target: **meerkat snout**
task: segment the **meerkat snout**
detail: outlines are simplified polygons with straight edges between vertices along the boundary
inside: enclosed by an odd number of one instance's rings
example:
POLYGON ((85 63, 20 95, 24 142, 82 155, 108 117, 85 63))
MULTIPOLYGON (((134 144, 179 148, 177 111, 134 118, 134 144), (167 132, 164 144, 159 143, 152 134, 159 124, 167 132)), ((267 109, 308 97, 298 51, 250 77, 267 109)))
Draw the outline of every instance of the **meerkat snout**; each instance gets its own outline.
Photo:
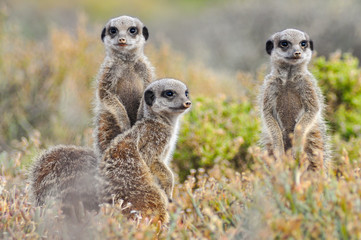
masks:
POLYGON ((127 42, 125 38, 119 38, 118 41, 120 44, 126 44, 126 42, 127 42))
POLYGON ((301 52, 299 51, 295 51, 293 55, 295 55, 293 56, 297 58, 301 56, 301 52))
POLYGON ((186 108, 190 108, 192 103, 189 101, 187 101, 183 103, 183 106, 186 108))

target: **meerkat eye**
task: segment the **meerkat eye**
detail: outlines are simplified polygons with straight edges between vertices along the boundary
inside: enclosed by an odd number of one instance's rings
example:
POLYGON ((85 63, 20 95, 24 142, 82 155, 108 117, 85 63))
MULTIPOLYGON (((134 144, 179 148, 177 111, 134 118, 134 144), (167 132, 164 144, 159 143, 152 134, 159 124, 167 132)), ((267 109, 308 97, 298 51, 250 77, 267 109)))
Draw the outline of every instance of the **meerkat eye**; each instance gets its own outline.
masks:
POLYGON ((285 48, 288 47, 289 43, 287 42, 289 41, 284 40, 280 41, 280 44, 279 44, 281 48, 285 48))
POLYGON ((301 41, 300 43, 301 47, 306 48, 308 45, 307 41, 301 41))
POLYGON ((167 90, 163 92, 163 96, 166 97, 173 97, 175 93, 175 92, 171 90, 167 90))
POLYGON ((279 43, 280 47, 286 48, 284 47, 288 47, 289 43, 285 40, 281 41, 280 40, 280 45, 279 43))
POLYGON ((119 30, 115 27, 110 27, 109 29, 109 33, 112 35, 116 34, 118 31, 119 30))
POLYGON ((129 32, 133 35, 137 34, 138 33, 138 29, 135 27, 130 27, 129 30, 129 32))
POLYGON ((185 92, 185 96, 188 97, 189 95, 189 91, 187 89, 185 92))

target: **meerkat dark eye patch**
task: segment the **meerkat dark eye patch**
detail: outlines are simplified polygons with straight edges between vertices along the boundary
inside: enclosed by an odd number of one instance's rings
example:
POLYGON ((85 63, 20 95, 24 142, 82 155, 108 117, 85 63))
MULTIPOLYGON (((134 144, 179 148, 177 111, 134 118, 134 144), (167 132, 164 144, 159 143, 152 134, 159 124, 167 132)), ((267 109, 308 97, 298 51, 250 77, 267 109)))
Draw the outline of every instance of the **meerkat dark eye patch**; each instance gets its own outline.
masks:
POLYGON ((104 38, 106 34, 106 28, 104 27, 101 34, 101 39, 104 43, 104 38))
POLYGON ((271 53, 274 47, 273 41, 269 40, 266 42, 266 51, 270 56, 271 54, 271 53))
POLYGON ((279 43, 279 46, 282 48, 287 48, 289 46, 289 42, 285 40, 281 40, 279 43))
POLYGON ((138 29, 135 27, 130 27, 128 30, 131 35, 136 35, 138 33, 138 29))
POLYGON ((118 29, 115 27, 110 27, 108 31, 111 36, 113 36, 118 33, 118 29))
POLYGON ((147 41, 147 40, 149 37, 149 33, 147 27, 144 26, 142 30, 142 33, 146 41, 147 41))
POLYGON ((305 40, 300 42, 300 46, 303 48, 307 48, 308 46, 308 42, 305 40))
POLYGON ((147 90, 144 94, 144 99, 147 105, 152 106, 155 99, 155 96, 153 91, 149 90, 147 90))
POLYGON ((175 94, 175 92, 171 90, 166 90, 162 92, 162 96, 168 98, 173 97, 175 94))
POLYGON ((309 42, 310 48, 313 52, 313 41, 311 39, 309 42))
POLYGON ((189 91, 187 89, 185 92, 185 96, 188 97, 189 97, 189 91))

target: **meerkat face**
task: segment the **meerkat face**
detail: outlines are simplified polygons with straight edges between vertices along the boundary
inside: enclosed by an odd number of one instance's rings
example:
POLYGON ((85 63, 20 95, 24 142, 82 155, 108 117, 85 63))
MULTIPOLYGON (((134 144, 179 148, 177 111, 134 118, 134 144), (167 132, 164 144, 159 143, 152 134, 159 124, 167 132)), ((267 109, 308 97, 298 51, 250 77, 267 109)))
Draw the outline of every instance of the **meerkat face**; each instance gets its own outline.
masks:
POLYGON ((313 43, 307 34, 301 31, 294 29, 287 29, 283 31, 276 33, 267 41, 266 46, 266 50, 269 55, 271 55, 271 61, 274 63, 295 65, 299 64, 308 63, 312 56, 313 47, 313 43))
POLYGON ((121 16, 110 20, 105 26, 101 34, 101 38, 105 45, 108 51, 108 48, 114 52, 121 53, 127 53, 139 50, 142 51, 145 43, 149 36, 148 29, 144 25, 139 19, 127 16, 121 16))
POLYGON ((175 116, 179 115, 189 110, 191 106, 191 102, 189 98, 189 93, 186 85, 178 80, 165 78, 152 82, 146 89, 144 95, 145 104, 150 108, 152 112, 160 115, 175 116))

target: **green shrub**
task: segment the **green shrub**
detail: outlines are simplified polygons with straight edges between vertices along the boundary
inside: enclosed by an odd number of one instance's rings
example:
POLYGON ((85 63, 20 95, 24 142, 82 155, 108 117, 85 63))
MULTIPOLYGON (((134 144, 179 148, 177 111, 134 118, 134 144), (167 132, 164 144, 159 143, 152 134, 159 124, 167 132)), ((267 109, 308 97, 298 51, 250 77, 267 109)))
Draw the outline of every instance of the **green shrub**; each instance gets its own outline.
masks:
POLYGON ((256 144, 258 138, 259 122, 256 111, 249 101, 242 102, 227 99, 221 96, 217 99, 213 98, 197 98, 193 100, 194 105, 191 111, 184 116, 183 123, 180 132, 176 151, 174 155, 174 162, 177 168, 181 181, 189 174, 189 169, 206 168, 213 167, 216 163, 228 165, 237 168, 243 167, 249 162, 250 158, 247 152, 249 146, 256 144))
POLYGON ((335 53, 328 61, 323 57, 316 58, 313 64, 312 72, 318 80, 325 96, 327 105, 328 105, 326 115, 330 122, 332 130, 338 133, 347 140, 353 137, 359 137, 361 134, 361 72, 358 59, 349 54, 343 54, 335 53))

